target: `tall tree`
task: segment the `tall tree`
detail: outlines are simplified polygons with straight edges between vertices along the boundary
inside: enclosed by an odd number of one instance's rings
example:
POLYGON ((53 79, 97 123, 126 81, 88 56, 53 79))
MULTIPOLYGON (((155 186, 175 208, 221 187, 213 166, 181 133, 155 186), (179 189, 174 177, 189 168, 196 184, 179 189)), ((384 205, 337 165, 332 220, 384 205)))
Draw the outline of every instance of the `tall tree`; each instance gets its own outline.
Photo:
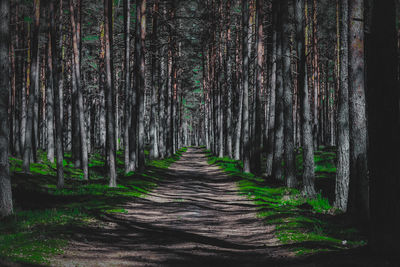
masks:
POLYGON ((145 166, 145 156, 144 152, 145 140, 145 132, 144 117, 145 109, 144 105, 145 81, 145 51, 146 29, 146 4, 147 0, 137 0, 136 6, 137 8, 137 22, 140 26, 139 27, 139 36, 137 36, 136 49, 137 57, 135 63, 136 65, 137 63, 136 72, 137 104, 138 108, 136 115, 138 119, 138 145, 138 165, 139 171, 143 171, 145 166))
POLYGON ((30 81, 29 96, 27 114, 26 124, 25 131, 24 154, 23 159, 23 169, 26 173, 30 171, 30 165, 32 157, 36 161, 36 146, 37 140, 35 140, 34 127, 35 102, 37 99, 36 94, 37 90, 38 82, 35 81, 39 79, 39 72, 38 68, 39 58, 39 49, 40 15, 40 0, 35 0, 33 12, 34 16, 34 22, 32 31, 31 50, 32 51, 31 56, 30 63, 31 61, 30 70, 30 81))
POLYGON ((335 207, 343 211, 347 211, 348 195, 350 176, 350 150, 349 127, 349 103, 348 88, 349 84, 348 61, 348 33, 349 26, 348 7, 348 0, 340 0, 340 7, 341 19, 340 28, 341 26, 340 35, 340 75, 339 98, 337 118, 337 138, 338 152, 337 157, 338 157, 336 178, 335 197, 335 207))
POLYGON ((264 20, 263 1, 259 0, 256 0, 257 22, 257 44, 256 42, 257 50, 256 79, 257 80, 255 94, 255 106, 255 127, 253 147, 254 153, 253 152, 254 168, 255 172, 259 173, 261 170, 261 155, 262 133, 262 128, 263 114, 262 109, 261 96, 263 89, 263 74, 264 52, 264 31, 263 26, 264 20))
MULTIPOLYGON (((276 179, 282 179, 283 175, 283 170, 282 165, 284 146, 284 123, 283 100, 283 80, 282 73, 283 75, 282 56, 282 44, 281 40, 282 32, 282 25, 281 16, 279 16, 277 24, 276 55, 276 98, 275 121, 274 144, 273 154, 272 176, 276 179)), ((276 1, 278 14, 281 14, 282 7, 280 1, 276 1)))
POLYGON ((159 6, 158 0, 156 0, 153 5, 152 24, 152 51, 151 58, 152 56, 151 71, 151 88, 151 103, 150 132, 151 144, 150 155, 153 159, 159 157, 158 142, 158 138, 159 122, 157 110, 157 91, 158 81, 156 76, 157 74, 157 34, 159 6))
MULTIPOLYGON (((55 19, 55 13, 54 2, 50 1, 50 40, 52 58, 53 76, 53 83, 54 101, 53 101, 55 113, 55 149, 56 155, 57 177, 57 188, 64 188, 63 154, 63 124, 62 120, 63 114, 62 115, 63 97, 63 89, 61 76, 63 71, 62 66, 59 62, 60 57, 62 60, 61 52, 57 47, 56 41, 57 37, 57 33, 55 19)), ((62 10, 63 1, 61 0, 59 1, 60 9, 62 10)), ((61 44, 60 45, 62 48, 62 39, 60 39, 61 44)), ((60 35, 62 35, 60 30, 60 35)))
POLYGON ((242 73, 243 77, 242 79, 243 85, 243 99, 242 122, 242 128, 243 134, 242 138, 243 142, 243 168, 244 172, 250 172, 250 148, 249 125, 249 40, 248 42, 250 28, 249 27, 250 14, 249 11, 249 3, 246 1, 242 1, 242 13, 243 32, 242 39, 243 51, 242 49, 243 57, 242 73))
POLYGON ((399 60, 397 47, 395 1, 391 0, 386 1, 374 0, 370 40, 367 47, 368 81, 368 92, 367 101, 369 121, 368 125, 369 135, 369 158, 371 209, 371 227, 370 244, 372 249, 386 258, 397 256, 400 250, 398 243, 400 236, 400 210, 398 204, 400 200, 400 182, 399 178, 400 174, 399 164, 400 156, 399 152, 400 148, 399 99, 399 80, 397 72, 399 64, 399 60))
POLYGON ((9 170, 9 161, 8 157, 9 147, 8 103, 10 90, 9 86, 9 55, 10 33, 9 23, 10 9, 10 0, 0 0, 0 74, 1 72, 0 79, 0 217, 7 216, 13 212, 11 181, 9 170))
POLYGON ((107 142, 107 160, 109 180, 109 187, 117 187, 116 176, 116 150, 115 127, 115 114, 113 109, 114 97, 113 69, 112 64, 112 56, 113 26, 112 27, 113 19, 112 20, 113 12, 113 5, 112 0, 104 0, 104 8, 105 42, 105 57, 106 79, 106 88, 105 92, 106 106, 106 120, 107 128, 106 132, 107 142))
POLYGON ((130 160, 130 146, 129 137, 131 125, 131 85, 130 52, 130 24, 131 20, 130 13, 130 0, 124 0, 123 6, 124 18, 124 42, 125 48, 124 63, 125 95, 125 104, 124 108, 125 108, 124 116, 125 120, 124 137, 124 143, 125 147, 124 151, 125 169, 126 173, 133 171, 132 166, 130 160))
MULTIPOLYGON (((75 14, 74 1, 70 0, 70 8, 71 20, 72 34, 73 56, 73 63, 74 73, 73 75, 75 79, 78 101, 77 105, 78 109, 79 122, 80 134, 80 144, 81 148, 80 153, 82 159, 81 164, 83 171, 83 176, 84 180, 88 180, 89 175, 88 166, 88 158, 87 139, 87 135, 85 123, 83 95, 82 91, 83 89, 81 83, 80 55, 80 47, 79 43, 80 29, 80 23, 78 24, 76 23, 75 14)), ((78 0, 78 6, 80 6, 80 0, 78 0)))
POLYGON ((54 94, 53 96, 55 86, 53 74, 54 72, 53 65, 52 42, 52 38, 55 38, 51 34, 51 22, 54 11, 54 3, 49 2, 48 19, 48 33, 47 56, 47 69, 46 73, 47 75, 46 98, 46 117, 47 139, 47 157, 50 162, 54 163, 54 159, 55 155, 54 154, 55 148, 54 135, 55 137, 54 130, 54 94))
POLYGON ((275 128, 275 121, 276 99, 277 63, 277 34, 278 14, 277 1, 273 1, 272 4, 272 39, 271 37, 272 45, 271 43, 272 48, 270 61, 271 69, 269 83, 269 114, 268 133, 267 146, 266 150, 267 154, 266 165, 266 176, 271 176, 273 167, 274 146, 275 128))
POLYGON ((283 31, 281 42, 282 40, 282 56, 283 78, 283 84, 284 90, 283 94, 284 126, 284 151, 285 175, 287 186, 291 188, 295 187, 297 183, 295 173, 296 169, 294 155, 293 125, 293 91, 292 86, 291 63, 291 55, 290 40, 292 32, 291 26, 292 24, 289 20, 289 14, 292 9, 288 0, 281 1, 282 7, 282 19, 283 31))
POLYGON ((315 176, 314 173, 314 159, 313 140, 311 120, 311 112, 307 77, 306 55, 305 50, 305 35, 304 28, 305 24, 304 15, 304 0, 295 0, 294 4, 296 11, 296 32, 297 46, 298 66, 297 87, 300 94, 301 126, 301 130, 303 153, 303 191, 305 195, 312 197, 316 194, 314 183, 315 176))
POLYGON ((349 207, 351 212, 358 214, 365 218, 368 217, 369 205, 369 196, 367 162, 367 126, 366 117, 365 94, 365 85, 364 74, 365 70, 364 61, 364 0, 350 0, 349 3, 349 77, 349 94, 350 128, 350 176, 349 207))

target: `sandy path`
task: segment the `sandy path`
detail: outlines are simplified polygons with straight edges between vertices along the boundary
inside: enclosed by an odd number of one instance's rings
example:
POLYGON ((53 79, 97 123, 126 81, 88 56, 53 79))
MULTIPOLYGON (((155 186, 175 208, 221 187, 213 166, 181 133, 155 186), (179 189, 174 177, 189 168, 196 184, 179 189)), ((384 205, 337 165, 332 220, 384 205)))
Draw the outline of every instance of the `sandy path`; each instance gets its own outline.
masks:
POLYGON ((276 266, 283 258, 290 257, 290 253, 286 250, 281 248, 277 240, 274 236, 274 228, 266 225, 256 217, 255 206, 243 196, 239 196, 237 187, 232 177, 225 175, 218 167, 208 165, 204 153, 197 149, 189 149, 178 162, 174 163, 166 172, 166 179, 145 199, 140 199, 124 206, 128 213, 108 216, 108 227, 91 230, 79 236, 80 241, 73 241, 64 256, 54 259, 53 264, 59 266, 221 266, 276 266))

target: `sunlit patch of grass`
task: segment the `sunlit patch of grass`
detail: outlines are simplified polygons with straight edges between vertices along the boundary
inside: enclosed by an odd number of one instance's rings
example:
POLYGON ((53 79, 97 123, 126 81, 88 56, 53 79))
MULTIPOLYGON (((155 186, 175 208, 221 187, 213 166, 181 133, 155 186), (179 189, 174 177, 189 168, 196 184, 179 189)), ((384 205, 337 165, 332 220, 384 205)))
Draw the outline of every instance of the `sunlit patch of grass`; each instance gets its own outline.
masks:
POLYGON ((325 213, 333 209, 333 208, 330 204, 328 199, 321 196, 320 192, 316 197, 312 199, 308 199, 307 202, 312 206, 314 210, 321 213, 325 213))
MULTIPOLYGON (((320 149, 314 152, 314 156, 315 168, 316 178, 333 178, 336 172, 336 164, 335 166, 336 158, 336 151, 334 148, 322 147, 321 145, 320 149)), ((303 158, 302 151, 301 147, 296 155, 296 163, 298 175, 301 175, 303 168, 303 158)))
POLYGON ((106 213, 111 213, 109 214, 116 213, 121 213, 126 214, 129 212, 126 210, 121 208, 119 209, 113 209, 105 210, 106 213))
MULTIPOLYGON (((281 186, 269 186, 267 181, 252 174, 245 174, 241 172, 241 166, 240 162, 227 158, 218 158, 214 156, 208 151, 208 162, 219 166, 227 173, 240 179, 237 183, 241 195, 253 200, 258 211, 258 217, 263 219, 266 224, 275 225, 277 238, 284 244, 294 244, 294 251, 298 254, 318 253, 324 251, 340 250, 365 245, 365 239, 355 227, 350 224, 337 220, 334 215, 329 215, 333 209, 328 200, 319 193, 314 199, 305 198, 299 190, 295 189, 291 189, 281 186)), ((334 151, 333 152, 316 153, 316 164, 326 164, 323 166, 328 166, 333 162, 335 155, 334 151)), ((298 155, 297 160, 303 160, 298 155)))

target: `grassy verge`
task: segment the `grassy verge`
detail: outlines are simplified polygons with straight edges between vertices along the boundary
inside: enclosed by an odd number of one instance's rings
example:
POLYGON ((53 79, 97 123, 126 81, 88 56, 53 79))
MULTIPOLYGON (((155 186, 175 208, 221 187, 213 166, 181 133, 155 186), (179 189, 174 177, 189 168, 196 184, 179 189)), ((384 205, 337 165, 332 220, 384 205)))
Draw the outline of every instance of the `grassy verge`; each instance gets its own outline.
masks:
MULTIPOLYGON (((310 199, 304 198, 299 190, 295 189, 290 189, 274 181, 269 182, 262 178, 249 173, 242 173, 242 163, 238 161, 228 158, 217 158, 208 151, 208 162, 219 166, 227 173, 238 178, 237 184, 241 194, 254 201, 258 210, 258 216, 263 219, 266 224, 275 225, 277 238, 284 244, 292 248, 298 255, 318 253, 324 251, 334 251, 348 249, 365 245, 365 238, 360 233, 344 215, 337 212, 333 209, 328 199, 321 189, 316 199, 310 199)), ((317 181, 325 178, 324 174, 329 173, 328 179, 333 176, 336 169, 333 164, 334 152, 321 150, 316 152, 315 162, 316 166, 317 181)), ((297 156, 298 167, 302 160, 301 155, 297 156)), ((302 170, 298 170, 300 174, 302 170)))
POLYGON ((82 170, 73 168, 70 155, 66 153, 66 159, 64 163, 66 182, 65 188, 61 190, 56 188, 56 170, 55 165, 47 161, 44 153, 39 153, 41 159, 39 163, 31 164, 31 175, 21 173, 22 160, 10 158, 14 204, 15 208, 14 214, 0 221, 0 259, 25 263, 49 264, 48 259, 52 255, 62 253, 62 249, 67 245, 69 238, 74 232, 74 228, 83 226, 96 225, 101 226, 99 219, 103 215, 109 213, 126 213, 122 206, 135 198, 142 197, 155 188, 163 176, 163 170, 179 159, 181 155, 187 149, 183 148, 172 157, 161 160, 147 160, 148 169, 141 174, 132 172, 125 176, 123 166, 123 152, 117 152, 118 178, 118 188, 109 188, 105 170, 104 160, 97 154, 91 156, 89 167, 90 178, 88 182, 82 180, 82 170))

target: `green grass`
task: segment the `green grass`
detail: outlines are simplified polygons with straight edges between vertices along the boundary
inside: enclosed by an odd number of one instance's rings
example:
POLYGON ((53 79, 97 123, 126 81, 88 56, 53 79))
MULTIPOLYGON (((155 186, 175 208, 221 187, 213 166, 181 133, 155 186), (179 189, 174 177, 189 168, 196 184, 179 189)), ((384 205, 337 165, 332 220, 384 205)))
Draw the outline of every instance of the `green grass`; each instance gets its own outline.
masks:
MULTIPOLYGON (((329 147, 325 147, 321 146, 318 150, 314 152, 314 156, 315 168, 316 178, 335 178, 336 170, 336 164, 335 166, 336 158, 336 152, 335 148, 329 147)), ((301 147, 296 155, 297 175, 301 175, 303 168, 303 159, 302 151, 301 147)))
POLYGON ((76 227, 88 227, 102 224, 101 218, 107 214, 128 213, 122 206, 134 198, 143 197, 156 187, 163 176, 163 169, 167 168, 174 162, 178 160, 186 148, 182 148, 174 156, 161 160, 147 160, 147 169, 142 173, 131 172, 125 175, 123 168, 123 154, 120 150, 117 154, 118 162, 118 187, 109 189, 102 156, 98 154, 91 155, 89 166, 89 181, 82 181, 82 170, 74 168, 71 159, 71 155, 67 153, 64 161, 65 175, 65 189, 56 189, 56 172, 55 165, 47 161, 45 153, 38 152, 39 163, 31 164, 31 174, 22 174, 22 160, 10 157, 10 163, 15 211, 13 215, 0 220, 0 258, 9 261, 15 261, 23 263, 50 264, 48 259, 53 255, 62 253, 76 227))
MULTIPOLYGON (((213 155, 207 150, 208 162, 220 166, 223 171, 238 178, 237 184, 241 194, 254 201, 258 211, 258 216, 263 219, 266 224, 275 225, 277 238, 284 244, 291 244, 294 251, 298 254, 303 254, 318 253, 324 251, 341 250, 365 245, 365 238, 352 224, 343 214, 336 214, 328 199, 320 193, 313 199, 308 199, 304 197, 298 189, 290 189, 275 183, 267 182, 264 178, 258 177, 250 173, 242 173, 242 162, 227 158, 218 158, 213 155)), ((335 174, 336 169, 334 165, 335 153, 331 151, 326 151, 322 150, 315 153, 315 159, 317 175, 319 175, 318 170, 335 174)), ((297 158, 297 167, 301 163, 302 159, 300 155, 297 158)))

